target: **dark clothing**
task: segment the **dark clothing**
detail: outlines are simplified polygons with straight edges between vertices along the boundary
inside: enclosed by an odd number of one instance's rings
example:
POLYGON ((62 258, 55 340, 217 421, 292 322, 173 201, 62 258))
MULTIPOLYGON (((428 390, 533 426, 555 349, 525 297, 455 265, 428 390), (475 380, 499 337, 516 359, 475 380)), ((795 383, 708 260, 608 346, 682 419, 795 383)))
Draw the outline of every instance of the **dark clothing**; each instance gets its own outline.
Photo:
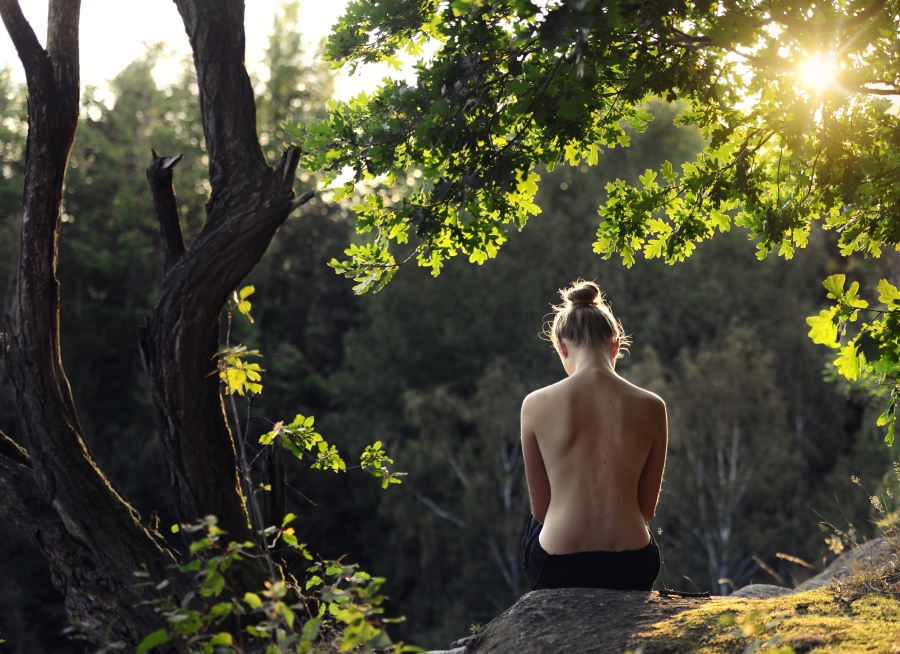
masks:
POLYGON ((532 590, 564 588, 601 588, 619 590, 650 590, 660 570, 660 554, 652 535, 647 546, 639 550, 614 551, 594 551, 557 555, 548 554, 540 544, 539 537, 543 524, 530 515, 522 543, 524 555, 523 564, 532 590))

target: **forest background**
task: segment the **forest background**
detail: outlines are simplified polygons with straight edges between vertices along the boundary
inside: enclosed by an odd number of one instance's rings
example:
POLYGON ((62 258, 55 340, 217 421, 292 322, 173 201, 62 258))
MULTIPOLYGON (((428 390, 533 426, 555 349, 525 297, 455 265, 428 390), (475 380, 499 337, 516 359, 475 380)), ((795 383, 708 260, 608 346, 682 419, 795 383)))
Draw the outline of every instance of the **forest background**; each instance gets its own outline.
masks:
MULTIPOLYGON (((333 203, 327 190, 288 220, 248 282, 255 286, 254 325, 239 325, 238 339, 264 353, 265 387, 257 406, 264 416, 316 415, 319 431, 352 457, 373 441, 382 440, 408 478, 382 494, 369 480, 288 466, 289 509, 298 515, 297 536, 322 556, 344 556, 388 580, 389 613, 407 616, 396 635, 419 645, 441 647, 501 612, 529 589, 520 564, 519 540, 529 508, 518 442, 518 409, 527 392, 558 380, 563 373, 552 347, 538 336, 559 288, 579 277, 598 280, 635 344, 619 366, 622 375, 661 394, 670 409, 670 456, 657 517, 650 524, 664 547, 665 569, 657 584, 724 593, 750 582, 794 584, 815 572, 777 555, 786 553, 820 569, 853 539, 874 534, 868 497, 850 482, 854 474, 870 492, 877 490, 894 457, 876 424, 870 390, 835 381, 826 364, 828 352, 809 341, 805 319, 826 304, 821 281, 828 274, 846 272, 870 293, 879 278, 900 279, 900 257, 839 258, 832 234, 817 229, 791 262, 771 257, 760 263, 741 229, 705 243, 683 264, 641 260, 631 270, 591 252, 606 182, 619 177, 633 183, 646 168, 689 160, 703 146, 696 132, 672 125, 678 107, 658 103, 653 124, 627 148, 607 151, 595 167, 561 167, 542 175, 538 215, 521 234, 513 231, 498 257, 479 267, 453 259, 438 278, 409 265, 379 294, 360 297, 326 265, 356 239, 351 204, 333 203)), ((187 62, 179 82, 159 89, 151 72, 164 47, 157 44, 110 81, 111 100, 100 102, 90 87, 84 90, 82 118, 69 169, 60 248, 63 356, 91 449, 105 471, 144 516, 156 511, 164 528, 175 522, 156 439, 149 392, 137 345, 137 328, 151 311, 159 280, 159 239, 145 172, 150 150, 186 154, 175 182, 187 242, 200 231, 209 187, 193 69, 187 62)), ((0 629, 8 652, 74 652, 83 649, 62 636, 66 613, 43 560, 11 523, 0 522, 0 629)), ((276 18, 257 91, 260 140, 274 162, 284 138, 279 125, 320 117, 333 90, 330 70, 303 50, 297 3, 287 3, 276 18)), ((0 304, 7 313, 13 303, 26 128, 24 91, 6 71, 0 71, 0 304)), ((10 383, 0 368, 0 430, 19 440, 20 430, 10 383)), ((301 184, 313 189, 317 180, 301 173, 301 184)))

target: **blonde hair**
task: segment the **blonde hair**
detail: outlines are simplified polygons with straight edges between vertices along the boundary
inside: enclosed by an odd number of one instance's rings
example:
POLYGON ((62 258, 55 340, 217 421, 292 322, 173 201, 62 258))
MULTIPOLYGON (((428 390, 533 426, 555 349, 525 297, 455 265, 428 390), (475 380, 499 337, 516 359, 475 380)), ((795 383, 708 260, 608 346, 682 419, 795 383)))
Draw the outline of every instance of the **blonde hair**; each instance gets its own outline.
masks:
POLYGON ((559 290, 564 303, 552 306, 555 315, 549 330, 545 332, 558 352, 560 339, 578 347, 597 345, 610 345, 615 342, 619 342, 619 351, 616 358, 621 358, 630 341, 621 324, 613 315, 610 305, 605 301, 598 285, 592 281, 578 280, 568 287, 559 290))

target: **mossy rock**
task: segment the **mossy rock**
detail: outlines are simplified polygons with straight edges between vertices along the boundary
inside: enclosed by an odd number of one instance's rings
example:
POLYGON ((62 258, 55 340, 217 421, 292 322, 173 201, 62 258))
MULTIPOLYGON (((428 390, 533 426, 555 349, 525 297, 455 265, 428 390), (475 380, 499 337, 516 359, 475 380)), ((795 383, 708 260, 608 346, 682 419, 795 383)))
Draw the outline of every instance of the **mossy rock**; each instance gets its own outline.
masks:
POLYGON ((844 652, 891 653, 900 651, 900 602, 887 596, 873 593, 854 600, 843 599, 829 587, 792 595, 767 599, 729 598, 713 598, 702 606, 658 622, 650 629, 637 634, 632 647, 642 647, 644 654, 663 652, 695 652, 699 654, 749 654, 753 652, 844 652))
POLYGON ((620 654, 629 651, 651 654, 702 653, 711 654, 760 654, 774 652, 801 654, 808 652, 900 652, 900 602, 883 594, 843 597, 839 585, 859 571, 875 569, 893 560, 892 569, 897 569, 895 544, 880 538, 845 553, 819 574, 793 589, 761 584, 746 587, 731 596, 700 599, 664 597, 655 592, 630 592, 594 589, 545 590, 528 593, 466 644, 465 654, 620 654))
POLYGON ((468 643, 464 654, 621 654, 627 651, 645 654, 742 654, 828 652, 894 653, 900 650, 900 602, 884 595, 872 594, 853 600, 839 597, 831 587, 768 599, 735 598, 687 599, 661 597, 656 593, 646 593, 588 589, 544 590, 527 594, 468 643))

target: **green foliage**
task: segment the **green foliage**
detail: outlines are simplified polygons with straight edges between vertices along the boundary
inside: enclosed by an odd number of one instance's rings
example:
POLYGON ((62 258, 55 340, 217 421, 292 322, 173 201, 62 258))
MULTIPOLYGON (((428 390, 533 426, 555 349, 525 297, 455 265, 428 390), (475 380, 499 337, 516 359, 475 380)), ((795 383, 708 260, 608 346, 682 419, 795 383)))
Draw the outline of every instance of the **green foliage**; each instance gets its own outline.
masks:
POLYGON ((232 347, 226 347, 217 353, 220 379, 224 382, 224 392, 228 395, 235 393, 242 395, 248 392, 259 395, 262 391, 261 377, 260 373, 264 371, 259 364, 244 361, 248 357, 257 357, 261 356, 257 350, 249 350, 242 345, 232 347))
POLYGON ((421 184, 390 205, 372 194, 358 207, 360 232, 376 231, 372 243, 346 252, 350 259, 334 267, 361 282, 357 292, 378 288, 394 271, 389 242, 405 243, 414 231, 419 262, 437 273, 443 260, 461 251, 480 264, 505 241, 503 225, 521 226, 538 208, 533 204, 537 164, 596 164, 599 151, 630 142, 622 123, 642 131, 649 117, 641 105, 650 97, 679 98, 692 104, 680 120, 699 127, 709 144, 679 175, 668 161, 661 166, 661 184, 651 170, 641 178, 642 189, 618 180, 610 184, 595 249, 606 257, 617 251, 630 266, 637 250, 674 263, 689 255, 696 242, 739 223, 758 239, 760 257, 776 248, 787 258, 807 241, 810 221, 823 215, 829 227, 841 230, 843 251, 865 250, 877 254, 882 244, 900 244, 897 176, 896 113, 883 95, 897 94, 897 7, 879 1, 866 10, 861 3, 796 1, 773 8, 753 1, 721 5, 707 2, 675 6, 665 2, 610 5, 601 1, 539 6, 527 0, 449 3, 357 0, 337 24, 325 55, 338 64, 393 60, 400 48, 415 56, 428 39, 441 46, 432 60, 419 60, 415 87, 388 80, 372 95, 330 106, 328 120, 287 130, 309 149, 304 163, 333 181, 345 166, 354 170, 342 193, 349 194, 354 184, 384 175, 388 186, 409 169, 421 171, 421 184), (802 68, 824 60, 834 66, 834 80, 803 80, 802 68), (822 52, 821 26, 831 29, 832 50, 822 52))
POLYGON ((900 393, 900 383, 897 378, 897 371, 900 366, 900 291, 885 279, 880 280, 878 284, 879 302, 883 309, 870 309, 867 301, 858 297, 859 283, 854 281, 845 291, 845 274, 829 276, 824 283, 829 299, 835 301, 835 305, 806 320, 811 328, 809 334, 814 342, 825 345, 838 351, 833 363, 838 374, 851 381, 862 379, 878 387, 891 387, 889 403, 877 420, 878 427, 888 427, 884 439, 889 445, 893 445, 896 422, 896 403, 900 393), (857 321, 861 310, 871 318, 863 321, 848 337, 848 327, 857 321))
POLYGON ((242 288, 234 293, 234 301, 236 305, 236 309, 248 319, 252 323, 254 322, 250 312, 252 305, 246 298, 255 292, 255 287, 251 285, 242 288))
MULTIPOLYGON (((246 286, 235 292, 226 307, 226 340, 224 346, 217 354, 218 372, 224 395, 229 396, 237 394, 251 398, 262 393, 261 374, 264 370, 258 364, 245 361, 250 356, 261 356, 257 350, 248 350, 244 345, 230 346, 233 313, 237 311, 245 316, 253 323, 250 313, 252 306, 247 298, 255 292, 255 286, 246 286)), ((312 458, 312 469, 345 472, 348 467, 335 446, 328 443, 314 428, 315 417, 297 414, 292 422, 287 424, 282 421, 273 423, 273 429, 261 436, 258 441, 261 445, 268 446, 278 442, 298 459, 312 458), (307 454, 315 449, 314 455, 307 454)), ((360 467, 382 481, 382 488, 386 489, 391 484, 399 484, 404 473, 389 471, 385 464, 393 463, 379 441, 374 444, 367 446, 361 456, 360 467)), ((233 406, 235 426, 239 430, 237 408, 233 406)), ((243 474, 250 475, 248 468, 243 474)))
POLYGON ((164 628, 147 635, 139 644, 136 651, 136 654, 142 654, 150 650, 159 645, 165 644, 171 640, 166 630, 164 628))
MULTIPOLYGON (((170 642, 192 654, 236 654, 264 649, 267 654, 302 654, 319 651, 319 647, 335 644, 340 652, 371 652, 376 649, 398 653, 423 651, 403 643, 392 644, 384 625, 397 621, 382 617, 385 597, 379 591, 385 579, 373 577, 352 565, 330 560, 317 561, 307 569, 306 591, 316 589, 309 596, 279 581, 267 582, 267 587, 257 592, 246 592, 240 597, 233 597, 230 570, 234 564, 253 554, 254 543, 222 543, 223 531, 216 526, 216 517, 209 516, 198 524, 180 526, 187 532, 197 533, 200 537, 191 544, 191 562, 178 566, 179 573, 193 575, 195 590, 180 598, 166 596, 150 602, 170 626, 147 635, 138 646, 137 652, 143 653, 170 642)), ((164 590, 169 584, 168 579, 155 584, 157 590, 164 590)), ((148 572, 137 572, 139 578, 149 578, 148 572)), ((107 646, 119 650, 118 643, 107 646)), ((313 558, 303 549, 304 557, 313 558)))
POLYGON ((253 305, 246 298, 255 292, 254 286, 246 286, 235 291, 226 308, 226 315, 227 326, 225 346, 216 354, 219 378, 223 383, 223 390, 226 395, 237 393, 243 397, 247 392, 258 396, 262 391, 261 377, 260 373, 265 371, 258 364, 245 361, 246 357, 261 357, 258 350, 248 350, 244 345, 230 346, 230 339, 233 313, 236 311, 243 315, 252 323, 254 322, 250 312, 253 305))
POLYGON ((360 466, 365 470, 369 471, 374 477, 382 479, 382 488, 385 489, 391 484, 398 484, 402 483, 400 477, 406 476, 406 473, 393 473, 389 471, 385 464, 392 464, 393 460, 387 456, 387 454, 383 449, 381 441, 376 441, 373 445, 368 445, 362 454, 360 460, 360 466))
POLYGON ((306 453, 316 448, 317 452, 313 457, 312 469, 329 470, 336 472, 346 471, 346 465, 334 446, 329 444, 313 429, 314 417, 306 417, 299 413, 291 423, 278 422, 274 424, 273 429, 260 437, 259 442, 263 445, 270 445, 279 437, 284 448, 291 452, 295 457, 302 460, 306 453))
MULTIPOLYGON (((305 127, 285 128, 306 149, 304 164, 311 169, 325 171, 324 182, 334 181, 346 166, 354 171, 336 197, 350 196, 356 183, 384 178, 389 186, 411 171, 417 180, 400 199, 367 193, 357 207, 359 232, 375 234, 371 242, 347 250, 348 260, 332 262, 339 272, 358 280, 357 293, 382 288, 397 268, 389 243, 405 244, 415 235, 417 261, 437 275, 444 260, 461 252, 479 264, 494 256, 505 241, 507 224, 520 229, 539 209, 534 201, 539 175, 532 170, 538 162, 551 166, 559 161, 597 163, 600 151, 629 143, 622 122, 641 130, 649 117, 639 105, 647 92, 639 84, 630 89, 613 88, 613 81, 662 59, 648 50, 625 43, 605 43, 595 60, 579 45, 574 59, 564 55, 571 47, 540 27, 543 12, 529 2, 461 3, 450 4, 395 2, 354 2, 338 24, 325 52, 334 62, 394 61, 399 47, 415 55, 429 38, 443 46, 429 66, 420 61, 416 87, 388 80, 371 96, 363 95, 346 104, 329 104, 329 118, 305 127)), ((590 21, 599 34, 623 22, 619 11, 607 11, 591 4, 595 14, 590 21)), ((633 18, 634 28, 645 19, 633 18)))
POLYGON ((384 176, 388 185, 411 168, 421 172, 421 182, 399 202, 387 203, 372 194, 358 207, 360 232, 376 231, 372 243, 346 252, 350 259, 334 267, 361 282, 357 292, 378 288, 394 271, 389 242, 405 243, 414 231, 419 263, 438 273, 442 260, 462 251, 481 264, 505 241, 503 224, 519 227, 539 208, 533 204, 537 164, 596 164, 599 151, 629 142, 623 123, 641 131, 649 117, 641 106, 651 96, 692 102, 681 122, 700 127, 709 144, 679 175, 668 161, 661 166, 662 184, 650 170, 639 189, 620 180, 610 184, 595 248, 604 256, 618 251, 630 266, 638 249, 673 263, 690 254, 696 242, 729 229, 733 218, 759 240, 760 257, 777 248, 784 257, 806 244, 810 220, 826 215, 829 227, 842 229, 841 248, 878 253, 880 245, 900 242, 896 219, 898 152, 892 136, 899 124, 890 102, 878 96, 898 92, 892 81, 897 71, 895 8, 878 1, 868 10, 859 3, 799 1, 773 9, 759 2, 630 5, 599 2, 539 6, 527 0, 449 3, 357 0, 337 24, 325 55, 338 64, 393 60, 400 48, 415 56, 428 39, 442 46, 430 62, 419 61, 415 87, 388 80, 372 95, 329 106, 329 119, 287 131, 308 148, 305 164, 333 181, 345 166, 355 172, 339 195, 350 193, 355 183, 384 176), (800 67, 823 56, 834 56, 835 80, 824 91, 804 86, 800 67), (825 41, 819 35, 823 23, 832 29, 825 41))

